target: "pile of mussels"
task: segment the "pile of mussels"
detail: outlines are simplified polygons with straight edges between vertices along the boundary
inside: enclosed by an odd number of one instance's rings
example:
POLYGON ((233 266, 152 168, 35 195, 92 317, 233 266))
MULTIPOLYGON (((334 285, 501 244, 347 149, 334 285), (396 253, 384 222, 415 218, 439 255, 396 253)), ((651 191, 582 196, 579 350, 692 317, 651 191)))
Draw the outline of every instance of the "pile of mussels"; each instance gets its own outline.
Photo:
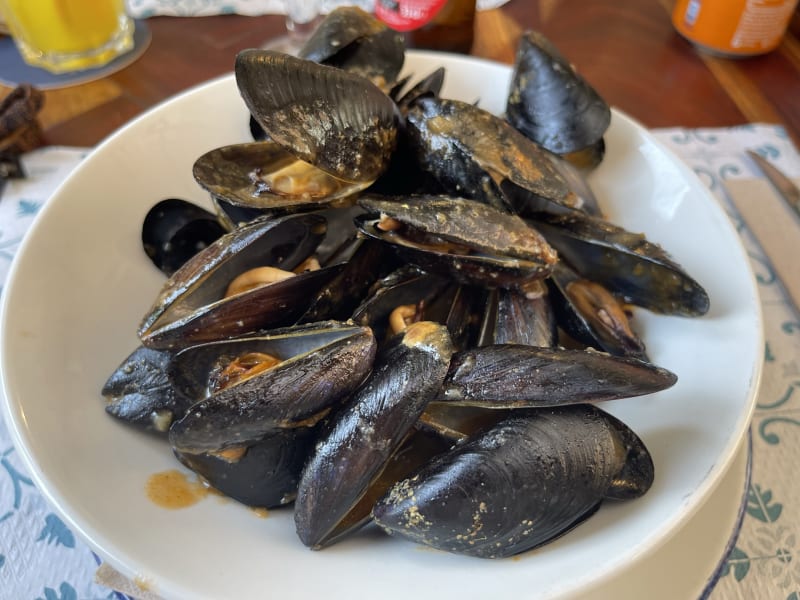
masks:
POLYGON ((177 459, 225 494, 250 506, 273 507, 293 503, 298 536, 307 547, 324 548, 371 520, 390 533, 448 551, 483 557, 507 557, 550 541, 592 515, 604 499, 631 499, 646 493, 654 478, 653 461, 641 440, 625 424, 595 406, 595 402, 652 393, 674 385, 676 375, 649 362, 644 345, 629 323, 631 305, 664 314, 695 316, 708 311, 708 294, 658 246, 605 220, 583 176, 603 158, 603 136, 610 121, 610 108, 544 37, 531 31, 521 39, 504 118, 440 94, 444 72, 439 68, 404 92, 410 82, 397 80, 404 61, 403 38, 357 8, 336 9, 320 25, 298 57, 262 50, 243 50, 235 60, 235 80, 249 112, 255 141, 213 149, 195 162, 194 177, 211 194, 215 213, 175 198, 157 203, 142 225, 145 252, 169 277, 137 332, 142 343, 105 383, 106 411, 131 424, 166 434, 177 459))

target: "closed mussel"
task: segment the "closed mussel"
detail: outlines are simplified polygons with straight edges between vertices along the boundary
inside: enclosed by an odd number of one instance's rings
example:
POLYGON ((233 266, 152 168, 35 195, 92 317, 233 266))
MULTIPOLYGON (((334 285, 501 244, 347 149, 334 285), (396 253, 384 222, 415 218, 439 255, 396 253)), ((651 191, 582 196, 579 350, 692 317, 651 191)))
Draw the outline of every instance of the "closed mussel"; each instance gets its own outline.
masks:
POLYGON ((330 12, 315 29, 298 53, 300 58, 339 68, 365 77, 384 90, 388 90, 394 85, 403 65, 405 57, 405 42, 402 34, 392 29, 371 14, 358 7, 352 6, 340 6, 330 12))
POLYGON ((128 424, 161 434, 166 434, 173 420, 182 416, 194 401, 182 395, 171 385, 167 373, 169 363, 174 353, 167 351, 160 351, 140 346, 124 359, 106 381, 101 391, 106 401, 106 412, 128 424))
POLYGON ((421 268, 467 284, 522 289, 532 281, 543 279, 549 274, 557 259, 556 253, 535 229, 516 216, 504 213, 480 202, 443 196, 421 196, 393 200, 364 196, 358 202, 371 213, 357 219, 362 233, 391 245, 398 255, 421 268))
POLYGON ((271 220, 258 220, 230 232, 194 256, 168 279, 151 308, 142 321, 138 333, 144 346, 162 349, 175 349, 198 343, 232 337, 259 329, 290 324, 302 314, 314 293, 336 274, 337 268, 313 270, 295 274, 291 272, 311 255, 327 231, 325 219, 317 214, 298 214, 271 220))
POLYGON ((479 200, 501 210, 526 211, 536 207, 573 208, 580 205, 580 201, 557 170, 547 153, 512 127, 504 120, 474 105, 454 100, 425 96, 415 100, 405 116, 408 141, 422 169, 432 174, 448 194, 479 200))
POLYGON ((545 543, 573 528, 594 513, 605 498, 634 498, 646 492, 653 480, 653 465, 649 453, 639 438, 616 418, 590 405, 576 405, 568 407, 519 412, 441 455, 406 479, 397 483, 373 508, 374 521, 390 533, 442 550, 485 558, 499 558, 515 555, 545 543))
MULTIPOLYGON (((370 376, 342 409, 333 416, 304 469, 295 504, 295 520, 298 536, 305 545, 316 549, 332 543, 368 521, 371 502, 360 502, 365 495, 374 496, 376 491, 368 492, 413 427, 428 402, 437 392, 448 369, 452 348, 445 326, 423 321, 411 325, 381 348, 370 376)), ((384 491, 393 482, 383 481, 384 491)))
POLYGON ((609 106, 590 84, 578 74, 566 58, 539 32, 529 31, 522 36, 518 47, 506 109, 506 117, 511 124, 532 140, 556 154, 563 155, 584 166, 594 165, 603 157, 602 138, 610 123, 611 113, 609 106), (582 152, 588 154, 588 161, 573 154, 582 152))
POLYGON ((560 405, 611 400, 653 393, 669 388, 677 382, 677 376, 668 370, 634 358, 613 356, 606 353, 589 350, 538 347, 515 344, 497 344, 458 352, 453 357, 450 370, 435 401, 467 406, 498 408, 545 407, 560 405))

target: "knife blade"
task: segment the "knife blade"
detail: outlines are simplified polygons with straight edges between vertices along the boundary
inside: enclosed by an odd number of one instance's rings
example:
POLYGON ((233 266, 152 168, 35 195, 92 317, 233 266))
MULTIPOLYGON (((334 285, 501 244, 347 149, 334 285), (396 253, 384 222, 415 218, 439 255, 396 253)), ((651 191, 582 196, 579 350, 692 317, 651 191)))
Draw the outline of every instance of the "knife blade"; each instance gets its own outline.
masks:
POLYGON ((750 150, 746 150, 747 154, 758 167, 776 190, 778 194, 794 211, 799 218, 800 216, 800 190, 789 178, 763 157, 755 152, 750 150))

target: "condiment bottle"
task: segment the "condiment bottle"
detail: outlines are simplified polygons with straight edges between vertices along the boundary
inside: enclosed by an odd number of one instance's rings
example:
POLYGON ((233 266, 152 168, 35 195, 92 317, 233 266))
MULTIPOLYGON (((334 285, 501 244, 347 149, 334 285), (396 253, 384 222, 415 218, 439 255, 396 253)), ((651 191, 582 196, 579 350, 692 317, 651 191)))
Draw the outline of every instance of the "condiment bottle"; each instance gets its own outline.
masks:
POLYGON ((374 12, 376 16, 390 27, 405 34, 407 47, 420 48, 452 52, 469 53, 472 46, 474 34, 474 21, 476 6, 476 0, 375 0, 374 12))

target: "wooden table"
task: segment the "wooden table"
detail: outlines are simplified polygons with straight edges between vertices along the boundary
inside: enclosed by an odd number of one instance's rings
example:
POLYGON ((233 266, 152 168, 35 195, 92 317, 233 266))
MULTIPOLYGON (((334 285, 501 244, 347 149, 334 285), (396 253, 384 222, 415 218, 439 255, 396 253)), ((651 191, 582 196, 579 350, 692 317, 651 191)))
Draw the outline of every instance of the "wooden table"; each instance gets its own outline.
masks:
MULTIPOLYGON (((766 56, 744 59, 722 59, 703 54, 676 33, 670 22, 672 0, 512 0, 502 8, 478 13, 473 54, 511 64, 520 33, 526 29, 538 29, 547 35, 611 104, 621 109, 649 127, 679 126, 696 127, 728 126, 750 122, 783 123, 796 145, 800 145, 800 21, 797 17, 780 47, 766 56)), ((126 68, 102 80, 46 93, 46 106, 41 116, 48 144, 93 146, 121 125, 157 103, 193 85, 232 70, 235 54, 241 49, 262 45, 266 39, 285 33, 282 16, 247 17, 228 15, 199 18, 154 17, 146 22, 152 33, 152 42, 141 58, 126 68)), ((0 97, 10 90, 0 87, 0 97)))

